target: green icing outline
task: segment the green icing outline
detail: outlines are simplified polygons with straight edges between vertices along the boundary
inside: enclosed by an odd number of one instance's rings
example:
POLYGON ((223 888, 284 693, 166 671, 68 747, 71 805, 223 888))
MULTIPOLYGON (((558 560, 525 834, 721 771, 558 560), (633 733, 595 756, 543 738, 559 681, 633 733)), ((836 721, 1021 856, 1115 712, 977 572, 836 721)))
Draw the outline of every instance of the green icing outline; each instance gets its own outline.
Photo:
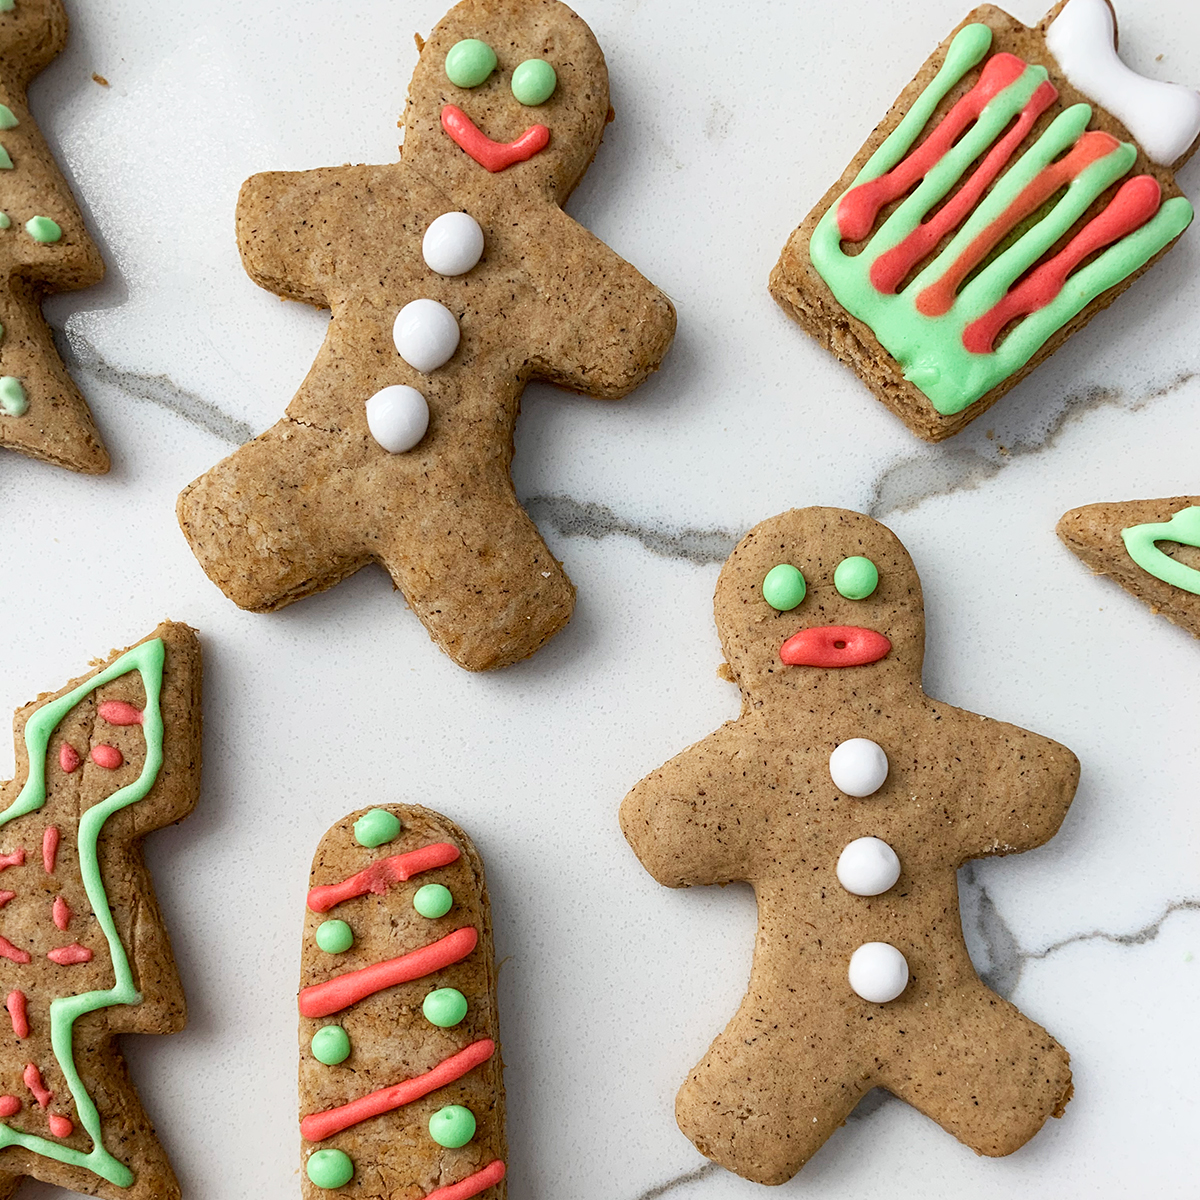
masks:
POLYGON ((102 685, 135 670, 140 672, 147 697, 142 724, 147 752, 140 777, 82 815, 77 837, 82 879, 91 907, 108 941, 115 977, 115 987, 52 1000, 50 1010, 52 1048, 70 1089, 81 1124, 93 1140, 93 1150, 87 1154, 33 1134, 24 1133, 0 1121, 0 1149, 16 1144, 40 1155, 91 1171, 119 1188, 128 1188, 135 1181, 133 1172, 104 1148, 99 1113, 74 1064, 73 1028, 80 1016, 109 1006, 139 1004, 144 997, 134 986, 132 971, 111 912, 98 861, 98 839, 105 823, 111 815, 145 798, 157 777, 163 761, 163 724, 161 698, 166 645, 158 637, 129 650, 99 674, 35 712, 24 726, 29 763, 28 779, 15 801, 0 814, 0 827, 43 807, 46 801, 45 766, 50 737, 71 708, 102 685))
POLYGON ((1200 548, 1200 506, 1191 506, 1176 513, 1168 522, 1143 524, 1122 530, 1121 535, 1130 558, 1144 571, 1170 585, 1193 594, 1200 595, 1200 572, 1172 558, 1159 549, 1155 542, 1168 540, 1200 548))
MULTIPOLYGON (((881 344, 904 369, 904 374, 942 416, 957 414, 1025 365, 1051 336, 1103 292, 1135 272, 1186 229, 1194 216, 1192 205, 1181 196, 1165 201, 1154 218, 1071 275, 1059 295, 1048 305, 1022 319, 994 352, 976 355, 964 347, 961 336, 968 325, 999 302, 1015 282, 1072 226, 1094 199, 1132 167, 1137 151, 1128 143, 1088 167, 1069 186, 1051 210, 966 285, 947 314, 931 318, 919 313, 914 304, 921 291, 945 272, 968 242, 1000 214, 1037 172, 1082 135, 1093 112, 1085 103, 1064 110, 1029 149, 1012 163, 944 250, 898 295, 883 295, 870 282, 869 271, 876 258, 903 240, 999 136, 1049 74, 1041 66, 1028 66, 1021 76, 992 99, 966 133, 871 238, 869 250, 852 257, 842 253, 837 213, 842 197, 826 211, 810 237, 809 258, 842 307, 869 326, 881 344)), ((993 34, 986 25, 972 23, 957 33, 937 74, 856 177, 847 192, 890 171, 904 159, 946 95, 988 53, 993 34)))

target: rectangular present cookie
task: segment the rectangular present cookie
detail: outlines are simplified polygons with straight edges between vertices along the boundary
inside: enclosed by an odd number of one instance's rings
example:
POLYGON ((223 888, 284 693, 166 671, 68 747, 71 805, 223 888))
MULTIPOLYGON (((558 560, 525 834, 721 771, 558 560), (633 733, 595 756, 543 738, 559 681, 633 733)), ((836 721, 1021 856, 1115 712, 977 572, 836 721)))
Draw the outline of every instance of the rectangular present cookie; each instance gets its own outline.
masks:
POLYGON ((873 393, 920 437, 935 442, 951 436, 989 408, 1163 255, 1190 224, 1194 211, 1175 183, 1174 171, 1193 153, 1200 133, 1200 93, 1137 76, 1117 59, 1115 19, 1105 0, 1063 0, 1033 29, 992 5, 979 6, 932 55, 843 174, 791 236, 770 278, 770 292, 792 318, 857 372, 873 393))

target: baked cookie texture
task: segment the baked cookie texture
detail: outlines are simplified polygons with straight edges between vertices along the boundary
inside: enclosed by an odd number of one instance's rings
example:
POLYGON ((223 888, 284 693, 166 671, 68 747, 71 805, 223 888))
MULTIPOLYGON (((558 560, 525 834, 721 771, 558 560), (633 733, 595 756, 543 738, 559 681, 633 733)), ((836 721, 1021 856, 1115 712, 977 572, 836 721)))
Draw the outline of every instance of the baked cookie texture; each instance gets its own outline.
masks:
MULTIPOLYGON (((330 586, 372 561, 383 565, 433 638, 454 661, 472 671, 500 667, 530 655, 567 622, 575 590, 519 503, 510 478, 514 427, 524 386, 534 378, 602 400, 623 397, 659 366, 673 338, 676 313, 665 296, 560 209, 596 153, 610 111, 606 62, 591 32, 576 14, 555 0, 466 0, 450 11, 423 46, 404 114, 405 137, 400 163, 257 175, 245 184, 239 200, 236 229, 245 267, 256 283, 282 296, 333 310, 325 345, 283 420, 190 485, 178 500, 179 522, 204 570, 240 607, 266 613, 330 586), (429 228, 438 217, 464 212, 482 236, 482 247, 449 266, 427 248, 429 228), (482 83, 459 87, 447 75, 447 54, 462 42, 482 42, 499 60, 482 83), (549 98, 533 106, 516 101, 514 71, 530 59, 552 63, 557 83, 549 98), (405 418, 376 413, 373 434, 371 406, 401 405, 405 418), (411 315, 414 350, 394 323, 411 315)), ((469 251, 469 236, 451 249, 469 251)))
POLYGON ((1057 525, 1058 538, 1095 572, 1106 575, 1173 623, 1200 637, 1200 538, 1200 496, 1179 496, 1166 498, 1090 504, 1066 512, 1057 525))
POLYGON ((1060 1116, 1073 1091, 1067 1053, 1047 1032, 981 983, 968 955, 959 918, 956 869, 971 858, 1020 852, 1041 845, 1057 832, 1075 792, 1080 766, 1070 750, 1034 733, 944 704, 922 691, 924 620, 921 585, 908 554, 892 532, 864 515, 835 508, 806 508, 769 519, 746 534, 721 571, 713 609, 729 671, 743 693, 741 715, 640 781, 620 806, 620 827, 653 878, 671 888, 748 881, 756 892, 759 920, 751 977, 742 1006, 677 1093, 678 1125, 704 1155, 747 1179, 777 1185, 798 1172, 871 1088, 882 1087, 907 1101, 981 1155, 1008 1155, 1032 1137, 1050 1115, 1060 1116))
POLYGON ((838 180, 791 235, 770 277, 770 292, 788 315, 859 375, 875 396, 920 437, 935 443, 952 435, 986 411, 1168 251, 1193 218, 1192 207, 1175 184, 1175 172, 1194 152, 1200 132, 1200 93, 1133 75, 1115 56, 1116 24, 1106 0, 1062 0, 1032 29, 991 4, 977 7, 931 56, 838 180))
POLYGON ((100 474, 109 470, 109 458, 86 403, 62 361, 41 311, 41 300, 47 293, 83 289, 102 280, 105 267, 69 189, 29 110, 26 95, 29 81, 63 50, 69 26, 60 0, 15 0, 0 13, 0 445, 78 472, 100 474))
POLYGON ((375 1200, 503 1200, 507 1193, 505 1115, 490 904, 481 859, 467 835, 449 819, 419 805, 391 804, 352 813, 327 831, 314 855, 304 928, 299 999, 300 1095, 303 1195, 310 1200, 332 1195, 375 1200))
POLYGON ((0 1196, 10 1197, 25 1176, 107 1200, 171 1200, 181 1194, 172 1169, 130 1079, 116 1040, 120 1033, 177 1033, 185 1024, 186 1008, 168 937, 140 847, 145 834, 188 816, 198 797, 201 734, 199 642, 189 626, 167 622, 134 647, 111 655, 90 673, 18 710, 14 721, 17 777, 0 787, 0 995, 5 997, 0 1045, 0 1196))

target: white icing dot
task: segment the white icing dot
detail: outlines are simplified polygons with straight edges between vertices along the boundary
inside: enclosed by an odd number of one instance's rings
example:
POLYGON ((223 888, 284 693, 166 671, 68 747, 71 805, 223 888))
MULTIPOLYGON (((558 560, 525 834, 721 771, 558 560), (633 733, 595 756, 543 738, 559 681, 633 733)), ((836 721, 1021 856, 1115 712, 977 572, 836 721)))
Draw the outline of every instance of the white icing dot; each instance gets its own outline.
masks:
POLYGON ((838 860, 836 870, 838 880, 847 891, 858 896, 873 896, 883 894, 896 884, 901 871, 900 861, 894 850, 883 840, 873 837, 861 837, 848 844, 843 850, 838 860))
POLYGON ((889 767, 887 757, 883 749, 876 742, 863 738, 852 738, 838 745, 830 756, 829 769, 835 786, 846 795, 860 798, 871 795, 880 789, 886 780, 889 767))
POLYGON ((428 227, 423 239, 422 250, 426 265, 433 271, 443 276, 457 276, 467 273, 478 263, 484 248, 484 234, 477 221, 466 212, 452 211, 439 216, 428 227))
POLYGON ((460 333, 457 319, 445 306, 431 299, 419 299, 406 304, 396 316, 393 331, 394 342, 399 355, 418 372, 428 374, 448 361, 457 349, 460 333))
POLYGON ((870 942, 862 945, 852 954, 849 965, 848 978, 852 990, 863 999, 878 1004, 888 1003, 900 996, 908 985, 909 975, 908 965, 903 954, 893 946, 884 942, 870 942))
POLYGON ((381 389, 366 402, 366 414, 369 431, 382 448, 393 454, 403 453, 415 447, 425 435, 429 421, 429 409, 424 396, 416 389, 403 385, 393 385, 381 389))

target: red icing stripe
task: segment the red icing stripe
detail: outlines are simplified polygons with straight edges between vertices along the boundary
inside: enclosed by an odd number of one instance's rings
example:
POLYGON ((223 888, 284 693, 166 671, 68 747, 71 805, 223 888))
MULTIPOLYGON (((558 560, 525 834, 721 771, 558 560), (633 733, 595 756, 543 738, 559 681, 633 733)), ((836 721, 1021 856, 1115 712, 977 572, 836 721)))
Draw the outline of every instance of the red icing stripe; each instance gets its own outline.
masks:
POLYGON ((34 1097, 39 1107, 44 1109, 53 1099, 53 1094, 45 1086, 40 1070, 32 1062, 25 1066, 23 1077, 23 1081, 34 1097))
POLYGON ((46 873, 53 874, 55 867, 57 854, 60 842, 60 832, 56 826, 51 826, 46 828, 43 835, 42 849, 43 863, 46 873))
POLYGON ((498 1183, 506 1177, 506 1166, 501 1160, 495 1160, 480 1171, 457 1183, 440 1188, 428 1194, 425 1200, 467 1200, 478 1195, 488 1187, 498 1183))
POLYGON ((119 726, 127 726, 143 723, 144 715, 142 711, 123 701, 104 701, 98 707, 98 715, 108 723, 119 726))
POLYGON ((52 906, 52 918, 55 925, 60 931, 64 931, 68 928, 72 914, 68 904, 61 895, 55 897, 52 906))
POLYGON ((853 188, 839 203, 836 214, 842 239, 855 242, 867 239, 881 208, 901 196, 930 170, 952 147, 957 139, 980 114, 989 102, 1023 74, 1027 64, 1015 55, 999 52, 987 62, 976 85, 961 98, 921 145, 887 174, 853 188))
POLYGON ((969 274, 1016 225, 1094 163, 1119 149, 1120 143, 1110 134, 1100 131, 1089 131, 1084 133, 1067 155, 1043 168, 1012 202, 1007 209, 972 240, 945 274, 917 296, 916 307, 922 314, 930 317, 943 315, 952 307, 959 287, 969 274))
POLYGON ((16 892, 7 890, 0 890, 0 909, 16 896, 16 892))
POLYGON ((345 901, 368 893, 384 894, 392 883, 405 881, 417 874, 453 863, 461 856, 458 848, 448 843, 436 843, 405 854, 396 855, 377 861, 340 883, 315 887, 310 890, 307 901, 308 907, 315 912, 325 912, 345 901))
POLYGON ((14 990, 9 993, 6 1002, 6 1007, 10 1015, 13 1031, 17 1038, 22 1039, 29 1035, 29 1027, 27 1015, 27 1000, 23 992, 14 990))
POLYGON ((306 1017, 319 1018, 339 1011, 364 998, 388 987, 420 978, 466 958, 474 949, 478 940, 477 930, 470 926, 461 928, 436 942, 404 955, 334 977, 303 989, 298 999, 300 1013, 306 1017))
POLYGON ((7 939, 0 935, 0 956, 18 964, 28 964, 31 960, 29 953, 16 947, 7 939))
POLYGON ((54 948, 47 952, 47 958, 59 965, 76 965, 90 962, 94 956, 92 950, 76 942, 68 946, 54 948))
POLYGON ((21 1103, 18 1098, 10 1094, 0 1095, 0 1118, 9 1118, 21 1109, 21 1103))
POLYGON ((458 1080, 491 1057, 496 1049, 492 1039, 481 1039, 444 1061, 427 1073, 363 1096, 336 1108, 308 1115, 301 1120, 300 1129, 303 1137, 310 1142, 318 1142, 370 1118, 398 1109, 458 1080))
POLYGON ((22 846, 15 851, 8 854, 0 855, 0 872, 12 866, 24 865, 26 857, 26 852, 22 846))
POLYGON ((515 163, 529 160, 548 144, 551 135, 547 126, 538 124, 532 126, 512 143, 499 143, 486 136, 461 109, 454 105, 447 105, 442 109, 441 122, 443 128, 456 144, 490 172, 496 173, 515 163))
POLYGON ((1132 178, 1123 185, 1106 208, 1083 228, 1060 253, 1036 269, 989 311, 968 326, 963 335, 964 346, 972 353, 990 353, 1000 332, 1014 319, 1031 314, 1047 306, 1061 293, 1071 272, 1087 257, 1139 228, 1154 216, 1161 204, 1161 187, 1153 176, 1144 175, 1132 178))

